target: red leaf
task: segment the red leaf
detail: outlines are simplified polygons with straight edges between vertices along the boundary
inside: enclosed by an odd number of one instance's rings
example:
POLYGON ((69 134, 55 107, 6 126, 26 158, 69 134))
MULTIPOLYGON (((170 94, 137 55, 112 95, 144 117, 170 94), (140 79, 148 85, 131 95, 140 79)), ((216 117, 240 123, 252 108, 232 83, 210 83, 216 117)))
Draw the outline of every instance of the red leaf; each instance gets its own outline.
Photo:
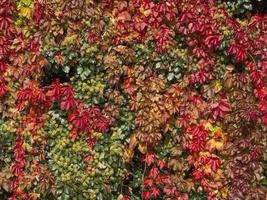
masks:
POLYGON ((258 106, 261 111, 266 112, 267 112, 267 101, 264 100, 260 102, 258 106))
POLYGON ((253 149, 250 153, 251 158, 254 160, 258 159, 261 155, 261 152, 259 150, 255 149, 254 151, 253 149))
POLYGON ((20 111, 23 110, 25 106, 25 102, 19 102, 16 107, 18 107, 16 108, 20 111))
POLYGON ((152 194, 148 191, 146 190, 142 192, 142 199, 150 199, 151 195, 152 194))
POLYGON ((51 97, 53 101, 57 100, 60 96, 61 90, 61 86, 59 81, 58 79, 52 83, 52 90, 49 90, 47 93, 47 95, 51 97))
POLYGON ((159 189, 155 187, 152 187, 151 190, 152 195, 156 197, 160 195, 161 193, 159 189))
POLYGON ((149 172, 149 177, 156 178, 159 174, 159 169, 158 168, 154 166, 149 172))
POLYGON ((153 180, 145 178, 144 179, 144 184, 147 186, 151 187, 153 184, 153 180))
POLYGON ((69 99, 62 100, 60 104, 60 108, 63 110, 69 110, 75 107, 76 103, 76 101, 72 98, 67 98, 69 99))
POLYGON ((168 195, 170 195, 175 194, 176 190, 176 188, 168 185, 166 185, 163 190, 164 193, 168 195))
POLYGON ((219 35, 209 35, 211 36, 207 36, 204 41, 205 44, 210 48, 214 48, 218 47, 218 46, 220 43, 221 39, 219 35))
POLYGON ((222 101, 219 103, 219 107, 221 111, 222 110, 224 112, 229 112, 231 109, 231 107, 229 103, 222 101))
POLYGON ((78 133, 76 129, 74 128, 73 128, 70 133, 70 138, 72 142, 74 142, 78 135, 78 133))
POLYGON ((26 88, 18 92, 18 99, 21 100, 32 100, 33 98, 33 93, 32 89, 28 88, 26 88))
POLYGON ((8 66, 4 61, 0 61, 0 71, 4 72, 6 70, 8 66))
POLYGON ((246 60, 247 59, 247 55, 245 46, 241 44, 239 44, 233 43, 233 45, 232 43, 228 49, 228 51, 229 53, 234 55, 235 56, 235 60, 239 62, 242 62, 246 60))
POLYGON ((145 22, 139 22, 135 23, 135 26, 136 30, 140 32, 144 30, 147 25, 145 22))
POLYGON ((12 169, 12 173, 16 176, 20 176, 24 174, 23 169, 23 165, 17 162, 14 164, 13 163, 12 169))
POLYGON ((213 107, 214 110, 213 117, 215 120, 218 116, 222 118, 225 116, 225 112, 229 112, 231 109, 231 105, 228 103, 224 101, 222 101, 218 104, 215 104, 213 107))
POLYGON ((74 125, 76 129, 86 130, 89 126, 88 127, 88 122, 90 118, 90 116, 88 112, 86 111, 82 111, 84 112, 80 113, 77 111, 76 111, 72 113, 68 116, 68 121, 69 121, 74 125))
POLYGON ((103 116, 101 115, 99 115, 93 120, 92 125, 93 129, 97 130, 99 132, 103 132, 103 133, 107 131, 109 124, 109 120, 103 116))
POLYGON ((43 103, 46 99, 46 98, 45 94, 41 91, 39 91, 36 96, 36 99, 39 101, 43 101, 43 103))
POLYGON ((73 98, 74 94, 74 89, 68 86, 65 86, 61 87, 62 94, 62 98, 73 98))
POLYGON ((130 197, 129 197, 125 195, 124 194, 122 200, 131 200, 130 197))
POLYGON ((155 157, 156 157, 154 153, 148 153, 140 160, 144 162, 149 166, 153 163, 155 162, 155 157))
POLYGON ((158 163, 159 168, 162 169, 165 167, 165 162, 163 160, 159 160, 158 163))
POLYGON ((35 1, 34 8, 33 18, 36 23, 39 23, 41 19, 43 11, 43 6, 37 1, 36 3, 35 1))
POLYGON ((267 115, 265 115, 261 117, 261 122, 265 125, 267 125, 267 115))
POLYGON ((0 97, 4 96, 7 90, 7 88, 4 83, 1 83, 0 81, 0 97))
POLYGON ((193 173, 193 175, 194 179, 198 180, 199 179, 202 177, 203 177, 203 172, 198 169, 195 169, 193 173))
POLYGON ((170 174, 164 174, 162 175, 157 177, 156 179, 158 179, 157 182, 161 184, 171 184, 172 183, 172 179, 170 174))
POLYGON ((88 139, 87 142, 88 147, 92 148, 96 143, 96 139, 92 137, 88 139))
POLYGON ((128 11, 124 11, 120 13, 119 12, 118 18, 121 22, 125 23, 127 21, 131 20, 131 16, 129 12, 128 11))
POLYGON ((220 159, 215 157, 211 157, 210 159, 209 157, 209 163, 213 171, 216 172, 218 168, 219 168, 221 164, 221 160, 220 159))
POLYGON ((262 100, 266 98, 267 96, 267 88, 266 87, 262 87, 260 88, 256 88, 255 91, 255 96, 260 99, 262 100))
POLYGON ((261 75, 259 71, 254 70, 254 71, 251 72, 250 75, 251 80, 255 82, 254 83, 257 85, 260 85, 261 81, 261 75))

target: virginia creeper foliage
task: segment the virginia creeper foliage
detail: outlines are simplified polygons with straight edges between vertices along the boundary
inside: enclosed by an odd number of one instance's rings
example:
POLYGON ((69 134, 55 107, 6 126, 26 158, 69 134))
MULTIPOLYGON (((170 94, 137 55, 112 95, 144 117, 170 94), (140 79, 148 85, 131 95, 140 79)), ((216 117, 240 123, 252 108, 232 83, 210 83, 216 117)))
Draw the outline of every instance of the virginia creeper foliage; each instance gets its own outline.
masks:
POLYGON ((251 199, 262 200, 267 199, 267 184, 266 169, 267 151, 267 23, 266 6, 257 1, 198 0, 0 0, 0 170, 0 199, 15 200, 69 200, 85 200, 89 199, 104 200, 140 200, 157 199, 178 200, 201 199, 215 200, 220 199, 251 199))

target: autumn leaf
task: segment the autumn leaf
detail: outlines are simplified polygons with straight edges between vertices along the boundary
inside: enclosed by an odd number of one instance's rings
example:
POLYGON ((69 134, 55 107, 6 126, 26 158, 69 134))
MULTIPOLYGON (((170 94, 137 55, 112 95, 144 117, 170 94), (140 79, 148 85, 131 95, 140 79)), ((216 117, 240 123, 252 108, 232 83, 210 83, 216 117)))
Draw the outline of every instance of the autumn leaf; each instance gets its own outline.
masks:
POLYGON ((139 143, 138 148, 138 149, 142 154, 146 154, 147 152, 147 144, 143 143, 139 143))
POLYGON ((144 178, 144 184, 147 186, 151 187, 153 184, 153 180, 151 179, 144 178))
POLYGON ((211 140, 208 140, 206 144, 206 148, 211 152, 215 150, 219 150, 217 151, 223 150, 224 146, 224 142, 222 141, 218 141, 214 139, 209 139, 211 140))
POLYGON ((149 166, 153 163, 155 162, 156 155, 154 153, 150 152, 148 153, 142 157, 141 161, 144 162, 149 166))

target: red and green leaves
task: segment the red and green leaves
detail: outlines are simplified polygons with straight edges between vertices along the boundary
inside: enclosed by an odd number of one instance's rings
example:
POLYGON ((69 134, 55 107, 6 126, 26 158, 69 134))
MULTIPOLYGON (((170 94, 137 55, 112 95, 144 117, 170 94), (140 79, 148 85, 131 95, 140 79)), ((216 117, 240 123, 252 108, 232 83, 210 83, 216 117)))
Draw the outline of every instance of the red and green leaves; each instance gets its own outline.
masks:
MULTIPOLYGON (((0 5, 0 115, 0 132, 7 147, 2 147, 4 167, 14 174, 8 180, 10 187, 11 199, 34 199, 39 197, 32 191, 38 191, 43 199, 48 188, 39 191, 39 180, 45 169, 44 164, 52 166, 51 171, 57 180, 51 187, 51 196, 63 199, 76 195, 78 189, 82 195, 90 192, 90 197, 108 194, 103 199, 120 197, 125 200, 137 197, 145 199, 189 199, 189 194, 197 198, 204 192, 208 199, 255 198, 264 199, 265 190, 263 183, 265 158, 263 152, 265 148, 267 117, 267 105, 266 16, 249 14, 239 19, 217 1, 181 0, 152 1, 144 0, 115 1, 111 0, 99 1, 72 0, 68 1, 31 1, 19 0, 13 3, 9 0, 1 0, 0 5), (69 181, 69 174, 64 172, 74 167, 62 161, 62 152, 52 152, 49 138, 61 132, 70 134, 54 142, 64 150, 82 139, 92 157, 84 159, 85 164, 97 166, 83 167, 75 177, 81 174, 83 186, 68 190, 58 190, 60 183, 74 186, 74 181, 69 181), (51 114, 61 117, 61 127, 57 117, 49 122, 51 130, 44 129, 44 125, 51 114), (53 166, 57 164, 66 176, 60 177, 53 166), (120 129, 114 138, 99 133, 112 132, 120 129), (27 178, 32 178, 31 187, 24 183, 27 178), (92 184, 89 191, 88 183, 95 181, 102 184, 92 184), (10 126, 15 126, 15 131, 9 134, 10 126), (121 150, 128 145, 124 157, 121 150), (48 83, 43 79, 47 72, 48 83), (111 150, 115 152, 117 157, 113 158, 111 150), (108 148, 108 153, 101 151, 108 148), (140 173, 143 178, 140 184, 140 173)), ((74 145, 77 154, 86 148, 74 145)), ((72 159, 80 162, 78 156, 72 159)))

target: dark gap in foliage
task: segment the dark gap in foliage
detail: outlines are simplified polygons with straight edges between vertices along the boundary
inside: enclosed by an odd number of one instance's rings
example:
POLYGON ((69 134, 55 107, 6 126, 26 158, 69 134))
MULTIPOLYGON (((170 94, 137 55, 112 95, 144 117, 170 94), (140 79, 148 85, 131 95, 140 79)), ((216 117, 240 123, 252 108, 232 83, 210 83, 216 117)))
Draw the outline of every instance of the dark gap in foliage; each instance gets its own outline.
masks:
POLYGON ((68 30, 64 25, 63 27, 63 34, 58 34, 58 35, 54 37, 55 43, 60 45, 64 40, 67 34, 67 30, 68 30))
POLYGON ((243 73, 245 70, 245 66, 244 68, 243 64, 239 63, 234 63, 236 64, 233 64, 235 68, 234 67, 235 71, 235 72, 239 73, 243 73))
POLYGON ((76 71, 76 68, 74 67, 70 67, 70 69, 68 73, 64 72, 63 67, 61 66, 55 65, 51 65, 45 68, 44 69, 41 77, 40 80, 42 86, 47 86, 51 85, 51 84, 54 80, 59 79, 60 83, 62 83, 69 82, 71 77, 75 75, 76 71))
POLYGON ((267 13, 267 1, 265 0, 252 0, 251 2, 252 10, 251 10, 246 14, 242 12, 239 12, 233 15, 233 18, 244 19, 248 18, 248 16, 253 15, 262 15, 267 13))
POLYGON ((226 64, 230 64, 230 65, 234 66, 234 71, 232 72, 239 73, 244 73, 246 68, 243 63, 241 63, 235 62, 233 57, 228 57, 230 58, 226 58, 225 61, 226 64))
POLYGON ((253 9, 252 7, 252 12, 250 12, 254 15, 255 14, 267 14, 267 1, 265 0, 257 1, 259 0, 254 0, 253 2, 252 0, 252 5, 253 9))
POLYGON ((11 194, 11 193, 4 191, 6 190, 1 190, 0 199, 3 200, 1 199, 5 200, 3 199, 8 199, 9 196, 10 198, 11 194))
POLYGON ((185 172, 184 179, 192 178, 192 175, 194 168, 193 166, 189 166, 191 167, 186 171, 185 172))

